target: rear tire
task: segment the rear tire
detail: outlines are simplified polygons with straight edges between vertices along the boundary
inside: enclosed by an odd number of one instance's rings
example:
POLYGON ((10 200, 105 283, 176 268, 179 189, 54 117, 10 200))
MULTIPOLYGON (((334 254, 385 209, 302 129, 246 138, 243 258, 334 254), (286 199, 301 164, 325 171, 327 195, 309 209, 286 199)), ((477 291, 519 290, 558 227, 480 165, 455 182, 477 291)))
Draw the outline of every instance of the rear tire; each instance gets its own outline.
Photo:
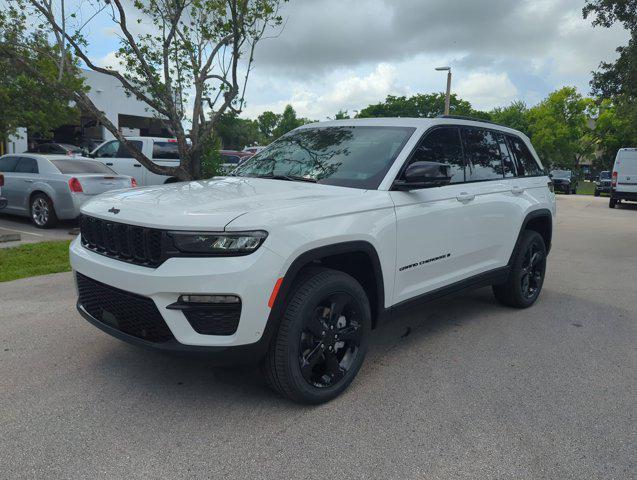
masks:
POLYGON ((543 285, 545 274, 547 253, 543 238, 537 231, 526 230, 516 251, 511 267, 509 277, 505 283, 493 286, 493 292, 497 300, 502 304, 516 308, 526 308, 530 306, 537 300, 543 285))
POLYGON ((359 283, 352 277, 343 272, 317 267, 307 272, 293 287, 277 332, 264 359, 262 366, 268 384, 277 392, 295 402, 311 404, 319 404, 335 398, 345 390, 356 376, 363 362, 368 346, 371 327, 371 313, 367 295, 359 283))
POLYGON ((38 228, 46 229, 55 227, 54 226, 59 222, 55 212, 52 200, 46 195, 42 193, 38 193, 31 198, 30 203, 30 217, 33 224, 38 228))
POLYGON ((613 198, 612 197, 609 201, 609 208, 613 209, 615 208, 617 204, 617 200, 613 198))

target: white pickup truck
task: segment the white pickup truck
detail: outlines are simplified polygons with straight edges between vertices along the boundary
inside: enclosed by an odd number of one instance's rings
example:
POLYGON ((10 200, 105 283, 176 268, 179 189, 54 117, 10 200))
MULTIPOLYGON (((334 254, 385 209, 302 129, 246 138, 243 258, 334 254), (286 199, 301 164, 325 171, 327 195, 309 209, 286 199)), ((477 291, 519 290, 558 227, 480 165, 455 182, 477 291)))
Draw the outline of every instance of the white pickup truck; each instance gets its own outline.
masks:
MULTIPOLYGON (((133 177, 140 186, 161 184, 175 182, 176 178, 153 173, 141 165, 118 140, 111 140, 103 143, 91 153, 92 157, 110 167, 119 174, 133 177)), ((178 145, 176 139, 157 137, 130 136, 126 138, 140 151, 148 158, 159 165, 170 166, 179 166, 179 160, 178 145)))

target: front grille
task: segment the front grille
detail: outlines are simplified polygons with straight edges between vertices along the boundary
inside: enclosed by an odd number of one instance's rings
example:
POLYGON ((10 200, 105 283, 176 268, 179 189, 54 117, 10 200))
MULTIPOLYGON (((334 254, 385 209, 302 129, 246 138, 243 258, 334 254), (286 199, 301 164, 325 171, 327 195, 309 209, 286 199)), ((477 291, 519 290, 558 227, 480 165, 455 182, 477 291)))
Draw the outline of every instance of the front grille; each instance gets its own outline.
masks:
POLYGON ((139 265, 156 268, 162 263, 162 244, 165 232, 161 230, 113 222, 83 215, 80 221, 81 237, 82 245, 86 248, 103 255, 139 265))
POLYGON ((241 303, 233 304, 216 304, 208 306, 202 306, 192 307, 182 310, 185 316, 193 328, 197 333, 209 335, 231 335, 235 333, 237 329, 241 312, 241 303))
POLYGON ((76 272, 76 277, 79 295, 79 304, 95 319, 126 334, 154 343, 163 343, 175 338, 174 337, 162 317, 154 302, 149 298, 128 292, 109 286, 76 272))

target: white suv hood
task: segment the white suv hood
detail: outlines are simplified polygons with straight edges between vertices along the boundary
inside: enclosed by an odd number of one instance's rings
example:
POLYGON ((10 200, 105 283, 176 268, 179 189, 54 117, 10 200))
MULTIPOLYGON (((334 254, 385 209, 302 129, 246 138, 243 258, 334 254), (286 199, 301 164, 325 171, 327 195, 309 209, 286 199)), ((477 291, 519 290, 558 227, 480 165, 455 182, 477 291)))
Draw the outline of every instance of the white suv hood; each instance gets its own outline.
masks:
POLYGON ((167 229, 216 231, 223 230, 231 221, 248 212, 269 211, 276 209, 313 203, 318 201, 343 197, 360 196, 364 190, 309 183, 266 179, 230 177, 218 177, 208 180, 124 190, 102 194, 84 205, 80 211, 85 214, 117 222, 167 229))

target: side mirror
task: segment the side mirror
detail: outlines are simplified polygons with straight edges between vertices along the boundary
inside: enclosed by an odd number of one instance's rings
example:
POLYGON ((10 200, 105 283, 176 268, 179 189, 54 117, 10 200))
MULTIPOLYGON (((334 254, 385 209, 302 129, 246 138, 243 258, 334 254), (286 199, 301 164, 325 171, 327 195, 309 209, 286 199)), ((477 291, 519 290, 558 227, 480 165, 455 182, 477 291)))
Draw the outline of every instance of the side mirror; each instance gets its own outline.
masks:
POLYGON ((394 181, 394 188, 402 191, 442 186, 449 184, 451 180, 449 173, 449 165, 436 162, 422 161, 418 161, 409 165, 405 171, 402 179, 394 181))

